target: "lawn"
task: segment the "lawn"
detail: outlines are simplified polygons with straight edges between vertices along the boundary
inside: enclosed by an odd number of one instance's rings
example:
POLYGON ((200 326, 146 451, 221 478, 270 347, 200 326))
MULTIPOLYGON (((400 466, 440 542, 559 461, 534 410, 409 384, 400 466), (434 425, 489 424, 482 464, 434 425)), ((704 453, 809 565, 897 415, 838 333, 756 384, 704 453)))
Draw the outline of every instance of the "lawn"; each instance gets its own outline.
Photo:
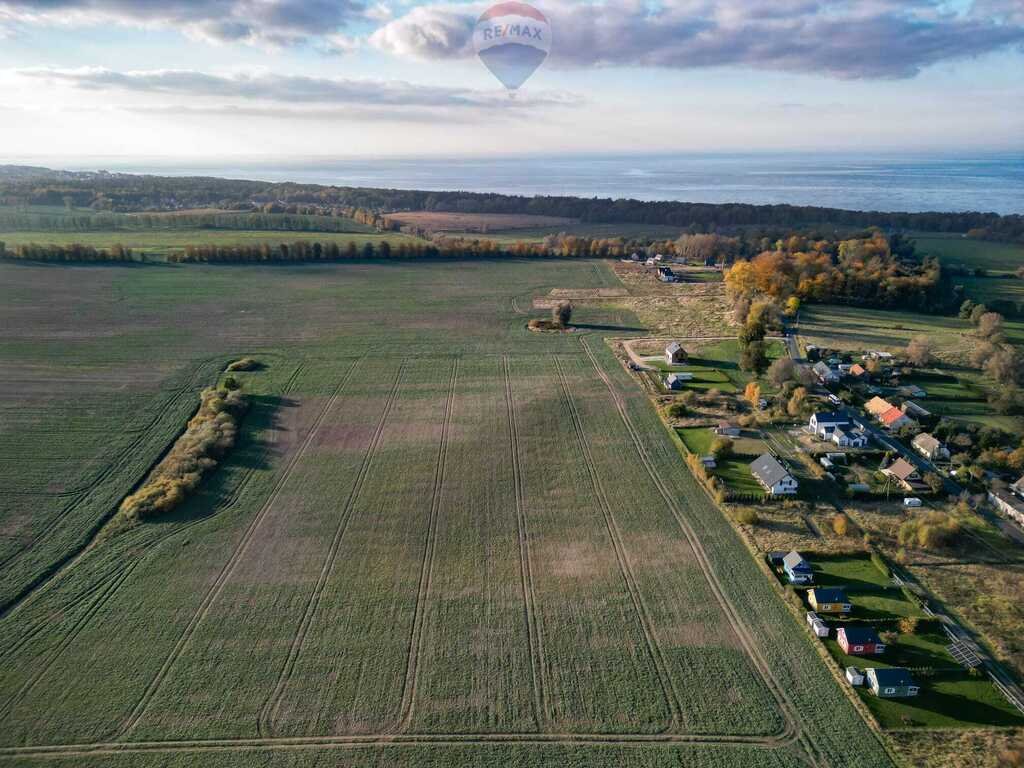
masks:
MULTIPOLYGON (((799 766, 810 762, 799 741, 778 740, 792 722, 816 745, 817 760, 839 765, 857 742, 860 768, 891 766, 886 750, 842 693, 806 635, 722 512, 690 475, 652 405, 598 333, 531 335, 512 298, 615 285, 607 265, 590 261, 484 260, 288 266, 55 266, 0 263, 1 436, 0 523, 10 536, 2 583, 8 597, 30 596, 0 618, 0 764, 193 765, 241 766, 287 760, 292 764, 565 765, 799 766), (254 402, 236 447, 189 501, 173 513, 97 543, 75 559, 89 535, 183 428, 201 387, 217 379, 226 362, 246 355, 266 366, 241 377, 254 402), (546 734, 579 735, 572 744, 549 744, 546 734)), ((616 307, 581 306, 574 320, 615 336, 636 318, 616 307)))
POLYGON ((963 728, 1020 726, 1024 725, 1024 719, 988 679, 975 679, 962 672, 919 680, 923 687, 919 696, 906 699, 881 699, 865 689, 858 689, 858 694, 884 729, 895 729, 919 727, 959 729, 963 728))
MULTIPOLYGON (((741 456, 734 458, 724 459, 717 461, 717 468, 710 473, 722 480, 731 492, 739 494, 763 494, 764 490, 752 475, 749 467, 751 459, 741 456)), ((702 456, 709 454, 715 437, 711 429, 702 428, 680 428, 676 430, 684 444, 690 452, 702 456)))

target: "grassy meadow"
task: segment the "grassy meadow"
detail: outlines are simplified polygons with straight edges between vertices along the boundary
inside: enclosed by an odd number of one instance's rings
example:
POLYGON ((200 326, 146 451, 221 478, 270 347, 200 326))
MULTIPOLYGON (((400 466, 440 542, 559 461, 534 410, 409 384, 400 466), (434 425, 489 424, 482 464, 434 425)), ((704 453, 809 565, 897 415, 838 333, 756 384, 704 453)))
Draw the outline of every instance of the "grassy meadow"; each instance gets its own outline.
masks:
POLYGON ((692 478, 649 401, 598 334, 622 335, 639 326, 633 314, 606 304, 577 307, 577 333, 531 334, 520 308, 551 290, 617 287, 605 263, 553 259, 283 266, 51 266, 0 263, 0 387, 0 529, 3 533, 0 628, 0 765, 153 766, 587 765, 713 768, 892 765, 887 749, 847 698, 797 621, 721 512, 692 478), (226 363, 247 355, 263 362, 261 370, 236 374, 253 402, 236 448, 190 499, 173 513, 81 548, 183 428, 203 387, 217 381, 226 363))

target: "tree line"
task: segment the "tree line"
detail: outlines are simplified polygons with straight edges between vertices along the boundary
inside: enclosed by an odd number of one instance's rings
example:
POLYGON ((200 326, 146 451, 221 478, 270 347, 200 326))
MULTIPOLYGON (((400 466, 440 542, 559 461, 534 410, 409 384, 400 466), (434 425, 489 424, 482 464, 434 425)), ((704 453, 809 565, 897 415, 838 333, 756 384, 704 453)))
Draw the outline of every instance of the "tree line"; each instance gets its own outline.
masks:
POLYGON ((963 233, 978 237, 1024 242, 1024 216, 974 212, 893 213, 872 211, 852 211, 811 206, 690 203, 686 202, 556 196, 531 197, 485 193, 421 191, 231 180, 200 177, 179 178, 122 174, 42 172, 27 176, 16 174, 0 175, 0 203, 7 205, 77 206, 102 211, 132 211, 213 208, 256 210, 268 206, 344 207, 382 213, 404 211, 437 211, 471 213, 532 214, 573 218, 585 223, 621 223, 675 226, 692 233, 732 230, 743 227, 860 228, 876 226, 888 230, 912 230, 963 233))
POLYGON ((116 244, 107 249, 99 249, 92 246, 77 244, 64 245, 31 243, 13 246, 13 250, 8 250, 3 242, 0 242, 0 258, 15 260, 55 263, 77 263, 132 262, 137 260, 133 250, 116 244))

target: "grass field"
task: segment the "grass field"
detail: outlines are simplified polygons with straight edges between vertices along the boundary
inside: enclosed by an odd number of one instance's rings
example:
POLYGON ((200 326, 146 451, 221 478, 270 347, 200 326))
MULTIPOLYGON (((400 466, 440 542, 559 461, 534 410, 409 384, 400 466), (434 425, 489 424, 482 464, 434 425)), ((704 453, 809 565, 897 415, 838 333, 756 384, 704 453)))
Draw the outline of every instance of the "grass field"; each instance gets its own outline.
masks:
POLYGON ((1012 272, 1024 265, 1024 246, 1012 244, 971 239, 956 234, 920 233, 913 235, 919 254, 936 256, 943 262, 949 264, 958 264, 973 268, 1012 272))
POLYGON ((275 245, 283 243, 305 242, 338 243, 345 246, 350 242, 361 244, 368 242, 377 243, 385 240, 394 245, 403 242, 423 242, 409 236, 395 233, 383 234, 314 232, 214 230, 210 229, 141 229, 135 230, 100 232, 40 232, 24 231, 0 233, 0 240, 8 247, 31 243, 64 245, 79 244, 102 248, 108 248, 116 244, 147 254, 162 255, 181 250, 190 245, 206 245, 229 246, 267 243, 275 245))
POLYGON ((648 399, 591 327, 619 336, 637 319, 612 307, 578 306, 579 334, 529 334, 515 297, 615 286, 613 273, 597 261, 475 261, 471 262, 238 267, 58 267, 0 264, 0 366, 19 375, 4 379, 1 491, 0 525, 10 559, 1 572, 10 607, 0 615, 0 765, 175 765, 629 765, 711 768, 892 765, 884 746, 848 701, 796 621, 724 516, 690 476, 648 399), (227 360, 256 356, 266 367, 240 376, 254 401, 236 449, 195 495, 172 515, 99 542, 56 573, 183 427, 199 389, 215 380, 227 360))

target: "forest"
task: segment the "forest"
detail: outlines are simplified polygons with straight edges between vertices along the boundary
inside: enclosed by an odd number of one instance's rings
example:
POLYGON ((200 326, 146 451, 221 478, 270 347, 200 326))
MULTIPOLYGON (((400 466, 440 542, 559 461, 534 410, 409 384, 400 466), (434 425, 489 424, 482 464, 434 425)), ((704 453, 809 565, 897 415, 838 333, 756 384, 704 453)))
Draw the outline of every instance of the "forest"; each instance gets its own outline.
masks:
POLYGON ((529 214, 574 218, 586 223, 621 223, 678 226, 682 232, 730 231, 740 227, 805 227, 859 228, 875 226, 891 230, 912 230, 969 234, 973 237, 1024 242, 1024 216, 976 212, 950 213, 901 213, 867 212, 792 205, 713 204, 547 196, 529 197, 486 193, 417 191, 234 180, 202 177, 181 178, 103 173, 69 173, 37 169, 28 173, 0 167, 0 206, 60 206, 107 212, 171 211, 210 208, 258 213, 304 211, 330 215, 333 209, 359 209, 376 212, 417 211, 529 214))

